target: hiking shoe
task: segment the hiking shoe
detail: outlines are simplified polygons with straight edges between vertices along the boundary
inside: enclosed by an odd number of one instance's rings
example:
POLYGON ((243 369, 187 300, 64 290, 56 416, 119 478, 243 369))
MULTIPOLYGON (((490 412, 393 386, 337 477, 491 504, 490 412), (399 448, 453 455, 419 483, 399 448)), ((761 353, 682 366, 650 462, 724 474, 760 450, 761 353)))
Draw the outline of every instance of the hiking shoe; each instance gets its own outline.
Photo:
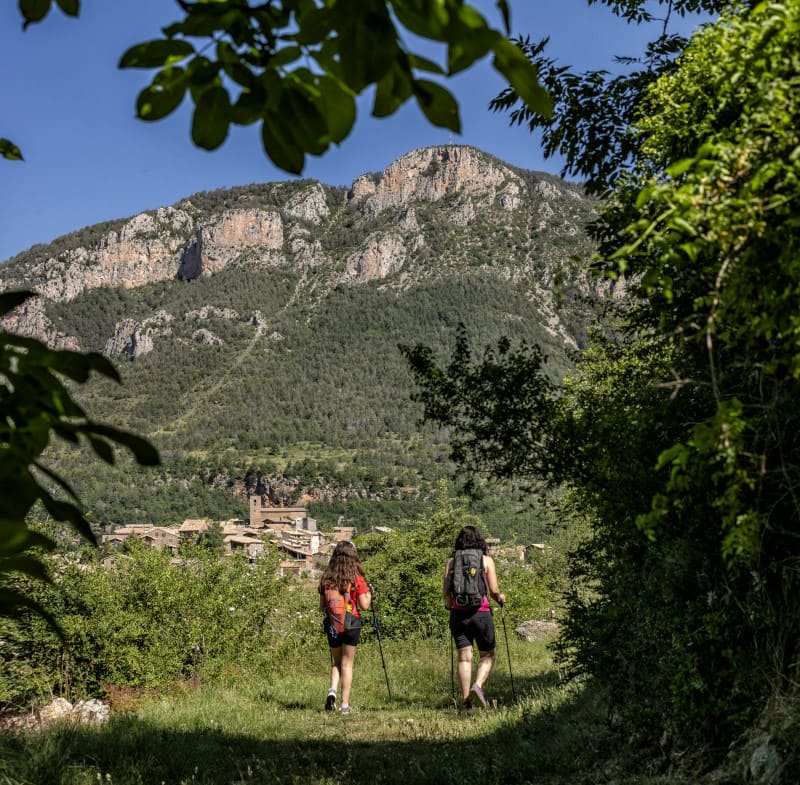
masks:
POLYGON ((343 714, 348 714, 352 711, 351 710, 348 704, 343 704, 340 709, 340 713, 343 714))
POLYGON ((476 683, 476 684, 472 686, 471 690, 478 698, 483 706, 487 708, 488 704, 483 692, 482 687, 476 683))
POLYGON ((330 691, 326 697, 325 706, 325 711, 333 711, 336 707, 336 691, 330 691))

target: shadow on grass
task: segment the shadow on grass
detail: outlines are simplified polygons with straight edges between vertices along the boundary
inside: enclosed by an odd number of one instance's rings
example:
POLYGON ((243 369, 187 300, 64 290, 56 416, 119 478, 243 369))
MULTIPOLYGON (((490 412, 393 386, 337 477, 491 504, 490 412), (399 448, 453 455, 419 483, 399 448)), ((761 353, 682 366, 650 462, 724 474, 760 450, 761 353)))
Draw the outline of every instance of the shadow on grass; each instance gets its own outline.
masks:
MULTIPOLYGON (((117 716, 101 727, 62 726, 35 737, 0 737, 0 780, 15 783, 71 785, 105 781, 114 785, 213 785, 253 783, 302 783, 306 785, 363 782, 373 785, 450 785, 506 783, 538 783, 556 785, 598 782, 590 767, 601 755, 604 739, 597 696, 585 689, 554 711, 538 708, 529 700, 500 724, 481 723, 482 712, 457 715, 453 709, 442 709, 442 720, 474 720, 475 734, 431 731, 429 711, 426 721, 369 709, 347 717, 320 713, 319 721, 312 717, 302 737, 266 738, 225 731, 211 722, 208 727, 183 731, 159 727, 134 716, 117 716), (453 734, 453 741, 441 740, 453 734)), ((536 690, 535 679, 520 684, 520 688, 536 690)))

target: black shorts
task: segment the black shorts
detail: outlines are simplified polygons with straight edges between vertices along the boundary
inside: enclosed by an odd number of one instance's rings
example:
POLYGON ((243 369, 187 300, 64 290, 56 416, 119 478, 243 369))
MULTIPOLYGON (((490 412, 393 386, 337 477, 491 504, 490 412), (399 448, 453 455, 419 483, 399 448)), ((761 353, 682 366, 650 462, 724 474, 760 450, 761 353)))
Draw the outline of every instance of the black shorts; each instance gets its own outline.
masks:
POLYGON ((484 652, 492 651, 495 647, 496 643, 492 612, 488 611, 483 612, 451 610, 449 625, 457 649, 467 648, 476 643, 479 651, 484 652))
POLYGON ((357 646, 360 640, 361 624, 360 618, 353 619, 351 629, 338 633, 335 632, 326 617, 323 621, 323 627, 327 637, 329 648, 337 648, 343 645, 357 646))

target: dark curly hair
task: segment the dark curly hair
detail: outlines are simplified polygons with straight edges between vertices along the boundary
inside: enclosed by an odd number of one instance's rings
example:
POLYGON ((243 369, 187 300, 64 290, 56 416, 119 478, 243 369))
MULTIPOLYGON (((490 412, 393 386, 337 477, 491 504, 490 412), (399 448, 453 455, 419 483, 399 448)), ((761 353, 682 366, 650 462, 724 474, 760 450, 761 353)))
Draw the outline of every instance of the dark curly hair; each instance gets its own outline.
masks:
POLYGON ((359 558, 358 551, 351 541, 342 541, 337 544, 331 556, 328 564, 320 579, 319 591, 324 592, 325 588, 335 587, 343 593, 348 591, 348 586, 354 584, 357 575, 366 576, 359 558))
POLYGON ((473 526, 467 526, 462 528, 457 537, 455 543, 454 550, 479 549, 486 555, 488 552, 488 545, 478 529, 473 526))

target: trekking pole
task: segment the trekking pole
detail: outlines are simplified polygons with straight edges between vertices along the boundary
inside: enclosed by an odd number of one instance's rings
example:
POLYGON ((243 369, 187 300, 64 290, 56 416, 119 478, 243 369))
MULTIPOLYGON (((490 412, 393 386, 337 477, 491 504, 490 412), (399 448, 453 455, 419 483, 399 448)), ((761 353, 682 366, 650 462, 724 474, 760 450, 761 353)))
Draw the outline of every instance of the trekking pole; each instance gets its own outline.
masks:
POLYGON ((510 651, 505 620, 504 613, 504 606, 500 605, 501 614, 501 618, 503 626, 508 659, 510 681, 511 683, 512 701, 516 703, 516 698, 513 677, 511 662, 510 651))
POLYGON ((371 606, 373 618, 373 627, 376 633, 378 642, 381 659, 385 677, 388 696, 391 701, 392 697, 384 655, 382 647, 379 625, 377 615, 373 603, 371 606))
POLYGON ((449 635, 450 643, 451 667, 451 696, 454 701, 455 699, 455 689, 454 666, 454 647, 453 638, 452 634, 449 635))

